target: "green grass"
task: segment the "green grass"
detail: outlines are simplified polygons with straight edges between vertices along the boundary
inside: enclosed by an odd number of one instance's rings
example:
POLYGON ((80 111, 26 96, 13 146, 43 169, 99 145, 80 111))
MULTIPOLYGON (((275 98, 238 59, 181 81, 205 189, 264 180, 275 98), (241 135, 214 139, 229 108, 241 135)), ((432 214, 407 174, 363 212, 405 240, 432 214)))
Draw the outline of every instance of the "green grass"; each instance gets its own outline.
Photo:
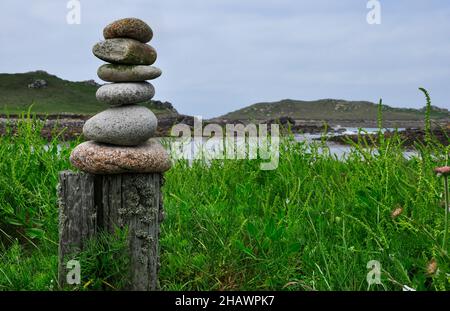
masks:
POLYGON ((70 82, 44 72, 29 72, 31 73, 11 74, 0 74, 0 109, 13 113, 26 111, 32 104, 34 108, 33 112, 40 113, 69 113, 92 114, 107 108, 107 105, 97 102, 95 98, 95 94, 97 87, 80 82, 70 82), (28 85, 37 79, 43 79, 47 81, 48 87, 40 89, 28 89, 28 85))
MULTIPOLYGON (((419 290, 450 290, 450 272, 448 250, 441 249, 444 232, 443 181, 433 173, 433 168, 447 163, 449 149, 440 145, 418 146, 419 156, 408 160, 402 157, 401 142, 394 138, 383 140, 378 154, 362 145, 354 145, 351 153, 344 162, 327 153, 319 153, 318 145, 311 148, 302 143, 284 140, 278 169, 271 171, 259 170, 259 161, 234 160, 214 161, 208 166, 199 161, 190 166, 181 160, 165 175, 164 200, 167 217, 162 226, 160 283, 163 290, 367 290, 366 274, 370 271, 365 267, 370 260, 379 260, 382 268, 382 285, 373 285, 369 290, 401 290, 403 284, 419 290), (438 262, 438 274, 427 275, 427 265, 433 257, 438 262), (404 211, 393 219, 391 212, 400 206, 404 211)), ((58 147, 58 138, 49 143, 38 136, 39 121, 23 120, 16 136, 6 135, 0 138, 0 290, 26 289, 31 290, 50 290, 56 288, 57 262, 57 210, 56 187, 58 171, 70 168, 68 156, 76 142, 58 147)), ((107 289, 119 288, 121 268, 114 259, 122 253, 120 243, 110 248, 100 241, 81 255, 82 286, 72 290, 107 289)))

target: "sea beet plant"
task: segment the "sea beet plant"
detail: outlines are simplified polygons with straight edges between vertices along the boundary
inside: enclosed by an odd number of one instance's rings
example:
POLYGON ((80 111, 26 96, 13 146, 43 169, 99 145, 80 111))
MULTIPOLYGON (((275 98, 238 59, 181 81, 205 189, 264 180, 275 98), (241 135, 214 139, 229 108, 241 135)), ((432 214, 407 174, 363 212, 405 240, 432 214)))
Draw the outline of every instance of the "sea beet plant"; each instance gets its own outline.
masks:
POLYGON ((423 92, 425 96, 426 100, 425 119, 425 125, 424 123, 425 129, 425 141, 428 145, 431 141, 431 98, 428 91, 424 88, 423 89, 422 87, 418 89, 423 92))
POLYGON ((442 247, 445 252, 447 251, 448 221, 449 207, 450 209, 449 200, 448 175, 449 176, 450 174, 450 167, 448 166, 442 166, 444 167, 439 167, 435 168, 435 171, 438 176, 443 176, 444 182, 444 189, 445 205, 444 210, 445 208, 444 229, 444 233, 442 247))

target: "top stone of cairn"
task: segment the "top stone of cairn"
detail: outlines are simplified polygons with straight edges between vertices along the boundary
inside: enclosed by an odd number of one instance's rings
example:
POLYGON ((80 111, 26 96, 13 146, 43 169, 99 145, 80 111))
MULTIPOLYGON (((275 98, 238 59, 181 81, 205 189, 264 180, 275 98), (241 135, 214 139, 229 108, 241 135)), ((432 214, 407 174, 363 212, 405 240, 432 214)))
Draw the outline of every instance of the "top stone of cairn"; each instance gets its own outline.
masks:
POLYGON ((122 38, 129 38, 137 40, 143 43, 147 43, 151 40, 153 36, 153 32, 149 25, 139 19, 135 18, 125 18, 113 22, 104 28, 103 33, 105 39, 122 38))

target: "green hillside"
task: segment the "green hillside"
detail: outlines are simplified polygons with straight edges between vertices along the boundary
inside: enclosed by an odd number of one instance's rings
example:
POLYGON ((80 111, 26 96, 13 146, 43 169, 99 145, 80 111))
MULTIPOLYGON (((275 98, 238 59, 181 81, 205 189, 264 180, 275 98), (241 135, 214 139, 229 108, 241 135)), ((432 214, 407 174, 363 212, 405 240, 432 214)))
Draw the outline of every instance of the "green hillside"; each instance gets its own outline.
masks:
MULTIPOLYGON (((373 103, 365 101, 351 101, 327 99, 312 101, 301 101, 288 99, 277 102, 265 103, 258 103, 235 111, 220 117, 226 119, 258 119, 256 120, 271 118, 290 117, 297 119, 326 120, 374 120, 377 116, 377 105, 373 103)), ((386 120, 423 120, 424 114, 422 110, 398 108, 394 108, 387 106, 383 106, 383 118, 386 120)), ((432 117, 436 119, 448 118, 450 115, 448 110, 435 107, 433 107, 432 117)))
MULTIPOLYGON (((25 111, 32 105, 32 112, 43 114, 59 114, 63 113, 76 114, 84 114, 91 115, 108 108, 108 105, 100 103, 96 100, 95 95, 98 85, 90 81, 78 82, 73 82, 61 79, 55 76, 42 71, 33 72, 12 74, 0 74, 0 114, 8 113, 13 114, 19 113, 25 111), (47 83, 45 87, 37 88, 30 88, 29 85, 38 80, 43 80, 47 83)), ((170 110, 160 108, 147 102, 145 105, 151 108, 157 114, 174 113, 170 110)))
MULTIPOLYGON (((74 82, 61 79, 44 71, 36 71, 27 73, 7 74, 0 74, 0 114, 10 113, 15 114, 25 111, 31 106, 33 112, 43 114, 82 114, 91 115, 108 108, 108 105, 97 102, 95 93, 99 86, 92 81, 74 82), (38 88, 30 88, 29 85, 44 79, 46 86, 38 88)), ((261 120, 285 117, 307 120, 375 120, 377 115, 377 104, 365 101, 350 101, 330 99, 311 101, 303 101, 287 99, 277 102, 258 103, 229 113, 219 118, 232 120, 245 119, 256 119, 261 120)), ((424 115, 422 110, 413 109, 395 108, 384 106, 383 120, 422 120, 424 115)), ((142 103, 159 115, 171 115, 176 114, 176 110, 159 105, 154 102, 142 103)), ((449 110, 434 107, 432 114, 433 119, 442 119, 450 117, 449 110)))

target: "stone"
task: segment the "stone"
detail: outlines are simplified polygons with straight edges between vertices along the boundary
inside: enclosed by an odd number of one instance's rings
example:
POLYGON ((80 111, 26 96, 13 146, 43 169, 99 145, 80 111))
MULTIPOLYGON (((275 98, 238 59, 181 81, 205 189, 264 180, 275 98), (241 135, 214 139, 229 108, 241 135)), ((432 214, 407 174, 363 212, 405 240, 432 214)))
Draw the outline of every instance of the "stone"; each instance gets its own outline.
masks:
POLYGON ((143 43, 147 43, 151 40, 153 36, 153 32, 149 25, 139 19, 135 18, 126 18, 115 21, 104 28, 103 33, 105 39, 118 38, 131 38, 139 41, 143 43))
POLYGON ((97 90, 96 95, 97 101, 108 104, 111 106, 116 106, 139 103, 152 99, 155 93, 153 85, 147 82, 133 83, 116 83, 106 84, 102 86, 97 90))
POLYGON ((92 141, 85 142, 77 146, 72 152, 70 158, 71 163, 77 168, 83 171, 94 174, 109 174, 132 173, 154 173, 167 171, 171 166, 171 162, 168 153, 158 141, 154 138, 138 146, 132 147, 113 146, 92 141))
POLYGON ((34 80, 31 84, 28 84, 28 88, 37 89, 46 88, 48 85, 47 81, 42 79, 36 79, 38 80, 34 80))
POLYGON ((81 82, 84 83, 84 84, 90 86, 98 87, 102 86, 95 81, 96 80, 90 79, 92 80, 86 80, 81 82))
POLYGON ((86 139, 109 144, 125 146, 134 146, 144 142, 154 135, 157 127, 157 119, 151 110, 145 107, 136 105, 127 105, 108 109, 94 116, 86 122, 83 128, 83 134, 86 139))
POLYGON ((170 102, 164 102, 157 100, 152 100, 151 102, 154 107, 160 109, 164 110, 166 109, 176 113, 178 113, 177 111, 170 102))
POLYGON ((136 65, 151 65, 157 60, 157 54, 154 48, 150 46, 133 39, 117 38, 113 39, 108 39, 95 44, 92 51, 95 56, 104 61, 115 64, 136 65))
POLYGON ((163 73, 159 68, 151 66, 135 65, 124 65, 106 64, 99 67, 97 73, 99 78, 105 81, 110 82, 136 82, 155 79, 159 77, 163 73))

